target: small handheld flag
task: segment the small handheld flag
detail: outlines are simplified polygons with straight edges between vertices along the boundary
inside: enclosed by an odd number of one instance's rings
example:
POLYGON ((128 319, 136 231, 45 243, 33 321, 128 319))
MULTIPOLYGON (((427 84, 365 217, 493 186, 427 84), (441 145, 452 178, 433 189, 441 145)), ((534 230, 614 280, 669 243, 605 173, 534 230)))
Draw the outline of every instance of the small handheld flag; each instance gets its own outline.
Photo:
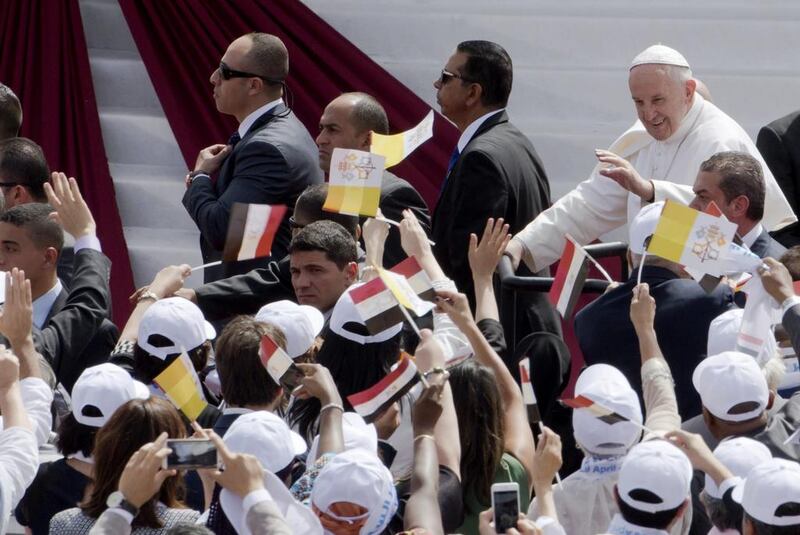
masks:
POLYGON ((587 255, 583 248, 578 245, 571 236, 567 235, 565 246, 549 295, 549 300, 559 312, 563 318, 569 318, 572 314, 585 282, 588 272, 587 255))
POLYGON ((737 227, 722 216, 718 217, 698 211, 674 201, 667 200, 665 204, 653 236, 647 248, 647 252, 696 270, 713 275, 722 275, 725 267, 724 252, 733 241, 737 227))
POLYGON ((595 402, 587 397, 581 395, 574 398, 561 400, 562 405, 575 409, 586 409, 590 411, 592 415, 596 417, 600 420, 608 424, 612 424, 624 421, 633 421, 600 404, 595 402))
POLYGON ((332 154, 330 168, 328 194, 322 210, 345 214, 375 217, 378 211, 385 158, 377 154, 357 150, 336 148, 332 154))
POLYGON ((391 272, 401 275, 406 279, 416 295, 421 299, 425 301, 432 301, 436 298, 436 293, 432 283, 426 273, 420 265, 415 257, 411 256, 402 261, 390 269, 391 272))
POLYGON ((521 388, 524 402, 527 407, 528 411, 529 422, 541 424, 541 417, 531 380, 530 373, 530 357, 525 357, 519 361, 521 388))
POLYGON ((404 132, 392 135, 384 135, 373 132, 372 139, 371 152, 385 157, 385 167, 389 168, 399 163, 418 147, 433 136, 433 130, 434 114, 432 109, 420 123, 411 129, 404 132))
POLYGON ((373 386, 361 392, 348 396, 347 399, 357 413, 362 416, 367 423, 371 422, 392 404, 403 396, 413 386, 420 380, 415 364, 405 355, 400 361, 395 369, 373 386))
POLYGON ((191 421, 195 421, 205 408, 207 404, 203 394, 199 378, 187 353, 185 351, 177 358, 154 379, 154 383, 161 389, 172 404, 178 409, 191 421))
POLYGON ((286 212, 286 206, 274 205, 234 203, 230 216, 226 240, 222 259, 227 262, 246 260, 268 256, 271 254, 271 247, 276 233, 286 212))
POLYGON ((407 319, 412 324, 412 328, 416 326, 411 319, 407 317, 406 307, 419 316, 423 315, 433 308, 433 304, 420 299, 403 276, 383 269, 378 269, 379 276, 365 284, 349 291, 352 300, 362 320, 371 334, 375 335, 407 319))
POLYGON ((261 338, 259 355, 262 363, 275 383, 281 386, 285 389, 290 392, 297 386, 304 375, 294 362, 291 357, 268 336, 264 334, 261 338))

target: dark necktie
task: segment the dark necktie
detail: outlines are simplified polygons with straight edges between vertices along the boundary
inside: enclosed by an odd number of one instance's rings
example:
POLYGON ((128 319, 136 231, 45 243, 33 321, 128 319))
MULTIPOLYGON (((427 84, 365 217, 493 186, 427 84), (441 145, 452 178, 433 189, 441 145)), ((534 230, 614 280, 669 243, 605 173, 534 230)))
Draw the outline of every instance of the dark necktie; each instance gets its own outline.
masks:
POLYGON ((241 140, 241 136, 239 134, 237 129, 230 137, 228 141, 228 145, 229 145, 233 148, 235 147, 237 143, 241 140))
POLYGON ((458 146, 456 146, 453 151, 450 158, 446 174, 445 179, 442 184, 439 195, 441 196, 444 190, 448 180, 449 176, 457 161, 460 156, 460 151, 458 150, 458 146))

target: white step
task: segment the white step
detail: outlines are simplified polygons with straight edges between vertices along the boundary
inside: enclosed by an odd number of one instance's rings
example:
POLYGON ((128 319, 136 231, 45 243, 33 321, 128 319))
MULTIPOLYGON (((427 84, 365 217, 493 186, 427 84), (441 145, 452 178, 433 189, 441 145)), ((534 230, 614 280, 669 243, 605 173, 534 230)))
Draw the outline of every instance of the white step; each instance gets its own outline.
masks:
POLYGON ((147 110, 126 108, 107 108, 100 111, 100 118, 107 155, 110 162, 133 164, 145 163, 169 166, 185 165, 168 122, 164 116, 152 115, 147 110))
POLYGON ((117 0, 79 0, 85 34, 88 48, 93 49, 136 50, 135 44, 117 0))
POLYGON ((145 110, 152 114, 161 114, 161 107, 145 67, 137 53, 125 51, 101 49, 90 49, 90 61, 96 97, 99 109, 128 107, 145 110))
MULTIPOLYGON (((142 227, 126 227, 124 231, 126 240, 131 258, 135 285, 139 287, 148 284, 161 269, 166 266, 186 263, 192 266, 202 265, 202 260, 199 245, 199 233, 195 231, 163 228, 157 229, 142 227)), ((193 288, 202 284, 203 276, 201 272, 197 272, 187 280, 185 286, 193 288)))

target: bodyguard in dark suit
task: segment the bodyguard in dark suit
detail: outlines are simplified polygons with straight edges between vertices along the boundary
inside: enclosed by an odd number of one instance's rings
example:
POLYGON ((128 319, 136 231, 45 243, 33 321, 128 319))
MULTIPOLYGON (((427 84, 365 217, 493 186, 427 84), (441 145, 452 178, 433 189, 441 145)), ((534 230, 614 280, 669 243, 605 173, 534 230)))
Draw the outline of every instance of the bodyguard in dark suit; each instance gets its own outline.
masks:
POLYGON ((764 214, 765 194, 765 183, 761 164, 748 153, 733 151, 718 152, 702 163, 693 187, 696 196, 690 204, 693 209, 704 210, 713 201, 729 221, 737 224, 737 235, 750 250, 761 258, 770 257, 778 259, 787 249, 774 240, 760 223, 764 214))
MULTIPOLYGON (((505 109, 511 90, 513 73, 511 59, 501 46, 487 41, 467 41, 459 44, 434 84, 442 114, 455 124, 462 133, 451 159, 449 169, 433 217, 434 252, 444 271, 469 298, 471 305, 475 305, 473 284, 467 256, 470 233, 480 236, 488 218, 503 218, 514 235, 550 205, 550 188, 541 160, 527 137, 510 123, 505 109)), ((544 295, 526 296, 532 324, 520 333, 540 331, 560 332, 560 325, 544 295)))
POLYGON ((756 145, 796 214, 800 206, 800 111, 796 111, 764 126, 758 133, 756 145))
MULTIPOLYGON (((372 143, 371 132, 385 135, 389 133, 388 118, 383 107, 376 99, 365 93, 354 92, 342 94, 327 105, 320 120, 320 130, 316 140, 319 151, 319 165, 325 174, 329 174, 332 153, 335 148, 342 148, 369 151, 372 143)), ((397 222, 403 219, 402 211, 408 209, 412 211, 426 233, 430 235, 430 216, 427 205, 415 188, 405 180, 385 170, 382 180, 379 207, 384 217, 397 222)), ((383 261, 384 267, 390 268, 406 258, 400 242, 400 234, 398 228, 390 228, 389 235, 385 243, 383 261)), ((362 218, 362 225, 366 218, 362 218)))
MULTIPOLYGON (((183 204, 201 232, 201 246, 204 262, 219 260, 224 248, 231 208, 235 202, 286 205, 289 210, 276 235, 272 248, 273 258, 285 257, 290 237, 288 220, 297 197, 308 185, 322 181, 322 175, 316 164, 316 148, 308 132, 282 100, 284 81, 288 73, 288 53, 280 39, 269 34, 253 33, 238 38, 230 45, 210 80, 214 87, 214 97, 218 111, 236 117, 240 124, 227 145, 217 144, 203 149, 198 156, 194 170, 186 177, 187 190, 183 198, 183 204), (211 176, 219 170, 215 181, 211 176)), ((241 273, 265 264, 264 258, 249 261, 224 263, 220 268, 205 269, 205 282, 241 273)))

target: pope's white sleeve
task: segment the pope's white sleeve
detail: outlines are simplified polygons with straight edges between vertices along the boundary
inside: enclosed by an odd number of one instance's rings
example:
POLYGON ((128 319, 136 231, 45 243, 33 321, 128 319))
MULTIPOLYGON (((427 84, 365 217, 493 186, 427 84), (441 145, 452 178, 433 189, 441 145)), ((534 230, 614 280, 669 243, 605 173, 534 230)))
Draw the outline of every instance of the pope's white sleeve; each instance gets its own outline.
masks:
POLYGON ((52 425, 52 416, 51 407, 54 395, 52 390, 46 382, 37 377, 28 377, 20 381, 20 391, 23 404, 33 427, 38 446, 42 446, 48 442, 52 425))
POLYGON ((691 186, 663 180, 651 180, 654 187, 654 197, 653 201, 656 202, 667 200, 673 200, 688 205, 694 198, 694 192, 691 186))
POLYGON ((26 489, 33 481, 37 473, 39 461, 38 448, 35 435, 32 431, 26 428, 17 426, 6 429, 0 432, 0 495, 2 499, 2 508, 0 514, 4 523, 24 494, 26 489))
POLYGON ((588 244, 603 234, 625 224, 627 220, 627 206, 628 192, 611 179, 599 175, 596 168, 590 177, 539 215, 513 238, 523 243, 526 253, 522 257, 533 273, 544 269, 559 259, 563 251, 566 233, 570 235, 580 244, 588 244))

